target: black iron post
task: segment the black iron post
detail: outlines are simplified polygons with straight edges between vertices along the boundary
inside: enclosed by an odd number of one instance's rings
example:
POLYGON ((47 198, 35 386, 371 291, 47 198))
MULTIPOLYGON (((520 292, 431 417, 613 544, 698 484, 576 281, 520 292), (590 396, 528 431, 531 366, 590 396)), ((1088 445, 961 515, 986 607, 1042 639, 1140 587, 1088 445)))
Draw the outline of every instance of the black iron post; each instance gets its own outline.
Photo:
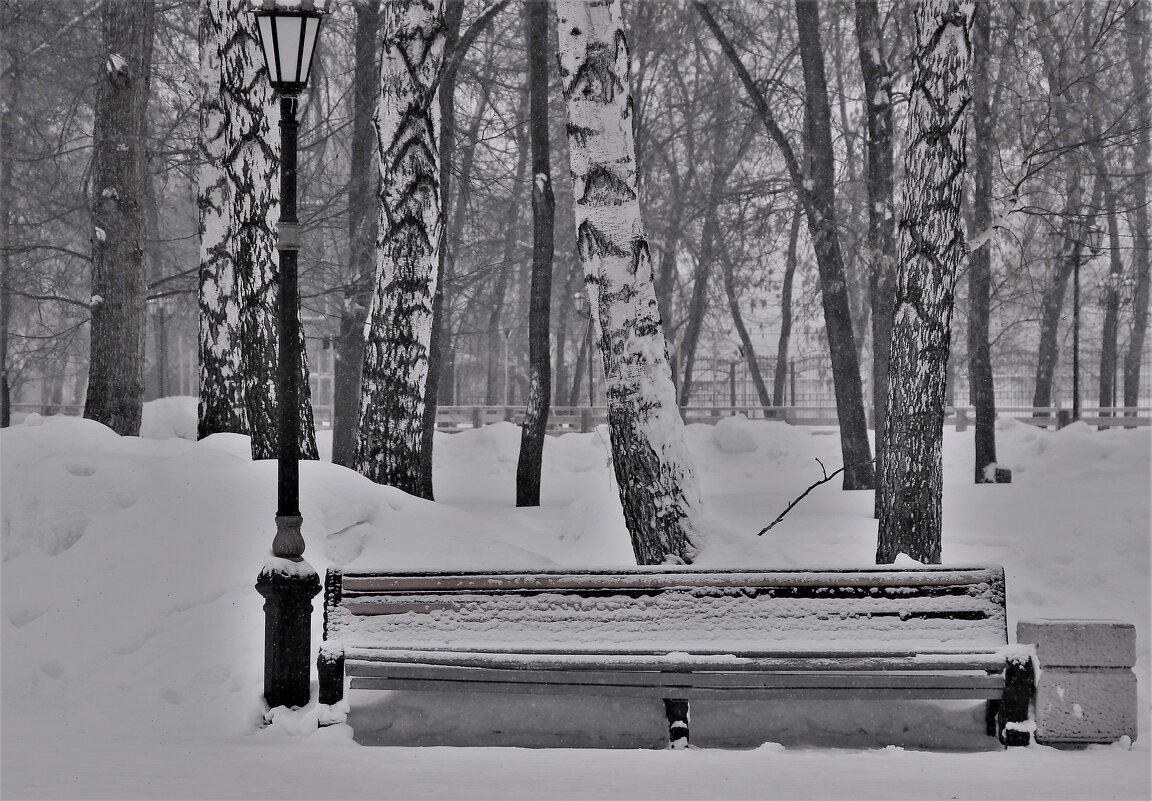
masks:
POLYGON ((265 655, 264 698, 269 708, 305 706, 310 700, 310 643, 312 599, 321 589, 317 573, 302 557, 305 546, 301 531, 302 519, 299 507, 299 441, 300 437, 299 394, 301 356, 297 281, 298 223, 296 212, 297 133, 297 93, 281 91, 281 214, 278 232, 279 279, 278 284, 278 369, 277 373, 278 461, 276 532, 272 545, 272 557, 258 576, 256 588, 265 599, 265 655))

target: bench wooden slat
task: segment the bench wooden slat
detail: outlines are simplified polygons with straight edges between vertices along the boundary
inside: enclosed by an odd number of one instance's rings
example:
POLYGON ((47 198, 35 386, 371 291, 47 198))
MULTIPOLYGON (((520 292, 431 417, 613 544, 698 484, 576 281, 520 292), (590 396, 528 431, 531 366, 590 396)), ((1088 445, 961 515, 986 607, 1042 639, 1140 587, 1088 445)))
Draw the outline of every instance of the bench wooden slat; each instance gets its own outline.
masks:
POLYGON ((884 589, 889 588, 967 586, 1002 581, 1002 570, 987 568, 926 567, 915 571, 883 569, 836 569, 815 571, 800 569, 764 571, 679 569, 652 570, 519 572, 509 571, 401 574, 359 573, 351 572, 342 574, 343 593, 371 593, 471 590, 495 593, 503 591, 534 590, 539 591, 621 589, 665 589, 679 587, 744 587, 765 589, 839 587, 884 589))
POLYGON ((928 673, 891 671, 873 672, 821 671, 799 672, 799 666, 793 671, 616 670, 609 667, 593 670, 464 667, 452 665, 391 662, 345 662, 348 676, 386 677, 452 681, 491 681, 536 684, 598 685, 603 684, 620 685, 722 687, 770 687, 923 688, 1004 688, 1003 676, 981 672, 928 673))
POLYGON ((496 682, 469 680, 455 681, 370 677, 351 677, 348 683, 351 689, 436 691, 536 694, 567 694, 664 699, 670 695, 687 700, 999 700, 1003 692, 1003 687, 845 687, 841 686, 819 687, 706 687, 600 684, 593 687, 570 684, 538 684, 515 682, 496 682))
POLYGON ((558 652, 460 651, 354 647, 342 649, 351 675, 380 675, 371 664, 429 664, 490 669, 533 670, 696 671, 814 671, 821 672, 854 671, 916 671, 963 670, 1000 671, 1004 664, 1004 656, 996 652, 977 653, 953 652, 900 655, 889 653, 862 655, 854 652, 840 655, 825 653, 764 653, 760 655, 721 653, 664 653, 558 652))

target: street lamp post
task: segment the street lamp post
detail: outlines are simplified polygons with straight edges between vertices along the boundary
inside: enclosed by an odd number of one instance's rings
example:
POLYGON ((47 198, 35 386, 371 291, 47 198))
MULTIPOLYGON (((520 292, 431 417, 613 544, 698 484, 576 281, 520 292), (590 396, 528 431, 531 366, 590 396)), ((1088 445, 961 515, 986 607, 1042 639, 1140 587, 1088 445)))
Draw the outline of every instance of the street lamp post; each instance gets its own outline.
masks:
POLYGON ((310 642, 312 599, 321 589, 317 572, 302 556, 305 546, 301 532, 302 518, 299 508, 300 374, 300 326, 298 314, 297 263, 299 228, 296 212, 297 132, 296 112, 299 93, 305 89, 324 11, 316 8, 313 0, 265 0, 253 8, 271 87, 280 95, 281 171, 280 221, 278 227, 278 363, 277 376, 278 454, 276 530, 271 553, 257 580, 256 589, 265 599, 264 699, 269 708, 305 706, 310 700, 310 642))

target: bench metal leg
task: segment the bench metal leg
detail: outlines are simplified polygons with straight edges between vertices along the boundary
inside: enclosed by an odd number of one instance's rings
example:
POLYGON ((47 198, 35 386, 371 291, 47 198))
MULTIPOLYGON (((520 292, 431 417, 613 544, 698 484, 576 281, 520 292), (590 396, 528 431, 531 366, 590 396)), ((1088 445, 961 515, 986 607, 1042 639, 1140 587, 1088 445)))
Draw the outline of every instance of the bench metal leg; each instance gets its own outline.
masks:
POLYGON ((685 699, 664 699, 666 716, 669 722, 669 738, 670 746, 675 749, 687 748, 689 741, 689 702, 685 699))
POLYGON ((328 651, 321 649, 317 659, 318 677, 318 703, 332 706, 337 704, 344 698, 344 664, 345 660, 343 651, 328 651))
POLYGON ((988 700, 986 703, 986 709, 985 713, 986 719, 986 733, 990 736, 997 736, 997 723, 1000 707, 1000 700, 988 700))
POLYGON ((1029 730, 1024 726, 1029 720, 1030 709, 1035 690, 1035 678, 1032 662, 1030 656, 1013 656, 1008 658, 1006 665, 1004 694, 999 706, 997 718, 997 732, 1000 742, 1006 746, 1025 746, 1030 743, 1031 735, 1029 730))

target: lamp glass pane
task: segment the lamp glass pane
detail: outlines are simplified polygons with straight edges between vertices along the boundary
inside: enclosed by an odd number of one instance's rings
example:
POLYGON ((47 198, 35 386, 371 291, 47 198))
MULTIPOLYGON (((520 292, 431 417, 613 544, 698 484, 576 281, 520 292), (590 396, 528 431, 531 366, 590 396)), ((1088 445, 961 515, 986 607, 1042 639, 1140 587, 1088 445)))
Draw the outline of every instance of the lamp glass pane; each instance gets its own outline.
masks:
POLYGON ((321 21, 319 17, 309 17, 304 19, 304 39, 302 53, 302 67, 300 80, 306 83, 309 79, 311 63, 316 42, 316 38, 321 21))
POLYGON ((278 80, 288 83, 294 83, 299 82, 299 50, 302 18, 298 16, 283 16, 276 18, 277 28, 277 44, 281 74, 278 80))
POLYGON ((260 40, 266 65, 269 75, 269 80, 274 83, 280 81, 276 61, 272 31, 272 18, 267 16, 257 16, 259 28, 260 40))

